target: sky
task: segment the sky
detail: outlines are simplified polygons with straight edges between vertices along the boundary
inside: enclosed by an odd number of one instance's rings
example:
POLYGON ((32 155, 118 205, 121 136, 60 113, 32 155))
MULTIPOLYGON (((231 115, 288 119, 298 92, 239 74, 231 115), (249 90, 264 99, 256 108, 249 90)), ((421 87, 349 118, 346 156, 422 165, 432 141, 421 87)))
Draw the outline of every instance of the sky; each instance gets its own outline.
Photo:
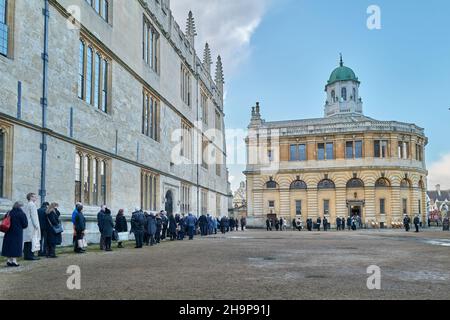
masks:
MULTIPOLYGON (((193 10, 197 28, 196 49, 202 57, 204 43, 208 41, 215 57, 221 53, 224 66, 226 86, 225 109, 227 130, 244 129, 249 125, 251 108, 256 101, 260 101, 262 117, 268 121, 313 118, 322 117, 325 98, 324 86, 334 68, 338 66, 339 52, 343 54, 344 64, 353 69, 361 82, 360 93, 364 103, 364 115, 381 120, 394 120, 416 124, 424 129, 429 141, 426 151, 429 190, 440 183, 443 188, 450 189, 450 23, 450 1, 446 0, 349 0, 345 1, 311 0, 171 0, 171 8, 176 19, 184 30, 188 10, 193 10), (380 8, 381 29, 370 30, 367 26, 367 20, 373 14, 366 11, 371 4, 380 8)), ((230 179, 234 191, 245 178, 242 172, 246 166, 234 164, 234 154, 229 161, 230 179)), ((244 145, 242 139, 237 139, 240 146, 244 145)))

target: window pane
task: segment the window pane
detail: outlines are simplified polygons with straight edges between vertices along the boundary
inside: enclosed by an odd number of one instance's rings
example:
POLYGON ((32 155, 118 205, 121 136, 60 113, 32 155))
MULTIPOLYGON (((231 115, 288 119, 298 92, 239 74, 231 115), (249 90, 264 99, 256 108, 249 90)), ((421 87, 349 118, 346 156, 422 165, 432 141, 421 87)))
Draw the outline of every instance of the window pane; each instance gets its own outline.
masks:
POLYGON ((329 200, 324 200, 324 215, 328 215, 329 213, 329 200))
POLYGON ((299 160, 302 161, 306 161, 307 159, 306 149, 306 145, 302 144, 300 145, 299 146, 299 160))
POLYGON ((318 160, 324 160, 325 158, 325 145, 323 143, 319 143, 321 144, 318 144, 318 160))
POLYGON ((362 158, 362 141, 356 141, 355 144, 355 158, 360 159, 358 158, 362 158))
POLYGON ((385 214, 385 199, 380 199, 380 212, 381 214, 385 214))
POLYGON ((380 142, 379 140, 375 140, 374 143, 374 157, 379 158, 380 156, 380 142))
POLYGON ((85 49, 85 44, 81 41, 80 40, 79 57, 79 72, 78 91, 78 97, 83 100, 84 92, 84 81, 85 77, 84 73, 85 65, 84 53, 85 49))
POLYGON ((108 22, 109 18, 109 5, 108 0, 103 0, 102 16, 105 21, 108 22))
POLYGON ((333 143, 327 143, 326 146, 326 156, 327 160, 333 160, 334 158, 333 147, 333 143))
POLYGON ((0 54, 5 55, 5 57, 8 53, 8 36, 9 28, 7 24, 7 1, 5 0, 0 0, 0 54))
POLYGON ((295 145, 291 145, 290 148, 290 161, 297 161, 298 157, 297 156, 297 146, 295 145))
POLYGON ((109 65, 107 60, 103 60, 102 73, 103 73, 102 78, 103 76, 103 81, 102 100, 102 106, 101 110, 106 113, 108 110, 107 111, 108 101, 108 71, 109 65))
POLYGON ((94 0, 94 8, 97 13, 100 13, 100 0, 94 0))
POLYGON ((94 106, 97 108, 99 108, 99 104, 100 84, 100 67, 101 59, 99 54, 96 54, 95 57, 95 61, 94 82, 94 106))
POLYGON ((348 141, 350 142, 346 142, 346 158, 349 159, 353 159, 353 141, 348 141))
POLYGON ((381 141, 381 156, 382 158, 386 158, 387 156, 387 145, 388 145, 387 141, 381 141))
POLYGON ((92 90, 92 65, 93 53, 93 49, 89 47, 87 51, 87 58, 86 77, 86 97, 85 101, 89 104, 91 104, 92 90))
POLYGON ((296 203, 296 215, 301 215, 302 213, 302 202, 301 200, 297 200, 296 203))

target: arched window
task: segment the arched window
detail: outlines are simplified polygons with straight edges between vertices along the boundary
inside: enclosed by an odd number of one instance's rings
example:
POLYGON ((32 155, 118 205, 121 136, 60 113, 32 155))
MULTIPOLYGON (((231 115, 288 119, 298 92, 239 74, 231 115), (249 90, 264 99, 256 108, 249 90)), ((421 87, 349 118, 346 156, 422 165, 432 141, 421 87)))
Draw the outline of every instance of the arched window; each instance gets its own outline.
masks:
POLYGON ((347 101, 347 91, 345 87, 341 89, 341 96, 344 101, 347 101))
POLYGON ((266 183, 266 188, 269 189, 276 189, 277 187, 277 183, 275 181, 271 180, 266 183))
POLYGON ((364 188, 364 183, 361 179, 355 178, 353 178, 347 182, 347 188, 364 188))
POLYGON ((307 189, 307 185, 304 181, 300 180, 297 180, 293 182, 290 187, 291 190, 305 190, 307 189))
POLYGON ((403 179, 401 182, 400 186, 402 187, 400 188, 410 188, 411 186, 411 184, 409 180, 407 179, 403 179))
POLYGON ((335 90, 332 90, 331 94, 331 98, 333 103, 336 102, 336 95, 335 90))
POLYGON ((353 88, 353 100, 356 101, 357 100, 356 93, 356 88, 353 88))
POLYGON ((323 179, 325 180, 320 181, 318 185, 318 189, 335 189, 335 185, 333 181, 328 179, 323 179))
POLYGON ((385 178, 381 178, 376 181, 375 187, 379 188, 383 188, 390 187, 390 185, 391 185, 389 180, 385 178))

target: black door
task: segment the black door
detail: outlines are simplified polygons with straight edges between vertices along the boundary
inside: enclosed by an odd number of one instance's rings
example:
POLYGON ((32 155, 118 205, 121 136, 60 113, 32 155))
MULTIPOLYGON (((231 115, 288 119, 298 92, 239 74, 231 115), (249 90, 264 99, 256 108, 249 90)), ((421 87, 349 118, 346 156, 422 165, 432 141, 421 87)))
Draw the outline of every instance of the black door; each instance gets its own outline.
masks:
POLYGON ((173 196, 172 191, 169 190, 166 194, 165 200, 165 210, 167 213, 168 214, 173 214, 173 196))

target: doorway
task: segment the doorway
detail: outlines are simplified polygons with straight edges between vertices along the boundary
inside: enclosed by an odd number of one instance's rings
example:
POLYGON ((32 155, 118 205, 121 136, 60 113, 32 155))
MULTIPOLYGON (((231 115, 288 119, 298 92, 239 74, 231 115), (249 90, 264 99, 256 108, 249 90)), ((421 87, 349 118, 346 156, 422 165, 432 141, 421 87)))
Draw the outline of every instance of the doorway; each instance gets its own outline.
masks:
POLYGON ((165 210, 167 213, 168 214, 173 214, 173 194, 171 190, 168 190, 165 197, 165 210))

